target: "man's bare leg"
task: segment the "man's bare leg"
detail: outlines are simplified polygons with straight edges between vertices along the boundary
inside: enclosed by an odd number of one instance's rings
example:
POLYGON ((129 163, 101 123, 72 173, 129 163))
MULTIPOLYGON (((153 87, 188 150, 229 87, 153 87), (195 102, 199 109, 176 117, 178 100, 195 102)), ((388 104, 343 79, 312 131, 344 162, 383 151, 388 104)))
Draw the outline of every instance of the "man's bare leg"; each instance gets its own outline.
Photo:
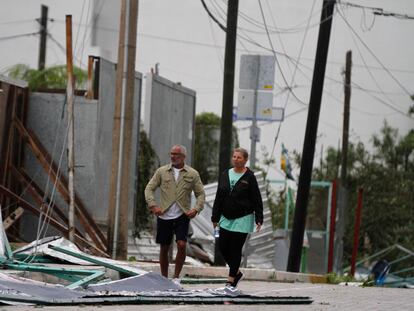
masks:
POLYGON ((175 260, 175 269, 174 278, 179 278, 182 268, 186 258, 186 241, 180 240, 178 240, 177 243, 177 252, 175 260))
POLYGON ((170 245, 162 245, 161 243, 160 248, 160 253, 159 258, 161 273, 164 277, 168 278, 168 273, 169 263, 168 256, 170 245))

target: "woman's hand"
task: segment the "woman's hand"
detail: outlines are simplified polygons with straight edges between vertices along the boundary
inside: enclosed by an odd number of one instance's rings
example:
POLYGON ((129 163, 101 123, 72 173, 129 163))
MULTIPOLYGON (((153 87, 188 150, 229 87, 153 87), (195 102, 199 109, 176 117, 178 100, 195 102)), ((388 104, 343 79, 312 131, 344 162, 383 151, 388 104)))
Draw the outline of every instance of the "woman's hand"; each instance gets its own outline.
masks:
POLYGON ((217 222, 213 222, 213 228, 216 228, 217 224, 217 222))
POLYGON ((262 224, 258 223, 256 225, 256 232, 259 232, 261 228, 262 224))

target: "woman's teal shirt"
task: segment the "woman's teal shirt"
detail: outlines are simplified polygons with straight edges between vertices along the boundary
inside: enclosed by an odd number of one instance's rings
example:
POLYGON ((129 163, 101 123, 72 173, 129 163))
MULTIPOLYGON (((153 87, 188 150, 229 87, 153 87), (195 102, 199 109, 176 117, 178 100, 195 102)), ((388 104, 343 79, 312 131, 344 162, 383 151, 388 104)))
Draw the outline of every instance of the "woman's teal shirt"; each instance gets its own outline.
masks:
MULTIPOLYGON (((228 219, 222 215, 220 219, 219 224, 220 228, 223 228, 229 231, 232 231, 246 233, 250 233, 254 231, 254 214, 252 213, 250 214, 239 218, 233 219, 228 219)), ((232 190, 234 186, 244 173, 236 173, 232 167, 228 172, 230 183, 230 187, 232 190)))

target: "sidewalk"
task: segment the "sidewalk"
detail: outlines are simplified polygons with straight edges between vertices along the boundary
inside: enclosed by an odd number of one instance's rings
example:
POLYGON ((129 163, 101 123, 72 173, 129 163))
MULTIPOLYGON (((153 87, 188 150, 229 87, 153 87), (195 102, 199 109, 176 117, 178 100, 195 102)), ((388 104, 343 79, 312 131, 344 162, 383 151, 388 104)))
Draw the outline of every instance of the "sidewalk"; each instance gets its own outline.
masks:
MULTIPOLYGON (((293 282, 308 283, 327 283, 327 277, 323 275, 286 272, 282 271, 277 271, 273 269, 240 268, 244 275, 244 280, 261 281, 293 282)), ((212 267, 206 266, 202 267, 196 266, 184 265, 182 272, 182 276, 195 277, 216 277, 225 278, 228 274, 228 267, 212 267)), ((151 263, 138 263, 140 269, 148 271, 160 272, 159 265, 151 263)), ((169 274, 172 275, 174 267, 174 265, 170 263, 169 270, 169 274)))

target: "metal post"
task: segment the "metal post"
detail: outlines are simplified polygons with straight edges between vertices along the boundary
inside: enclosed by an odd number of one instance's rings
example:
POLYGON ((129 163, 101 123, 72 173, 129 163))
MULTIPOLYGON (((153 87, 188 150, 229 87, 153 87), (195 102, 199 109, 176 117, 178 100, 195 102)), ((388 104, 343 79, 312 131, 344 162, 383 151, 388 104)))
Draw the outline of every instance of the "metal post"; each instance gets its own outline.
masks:
POLYGON ((258 63, 257 68, 256 83, 256 87, 254 91, 253 108, 253 112, 251 129, 250 134, 251 143, 250 154, 250 168, 253 170, 256 164, 256 143, 259 139, 258 134, 259 136, 257 125, 257 110, 258 102, 257 104, 258 96, 259 81, 260 67, 260 55, 257 55, 258 63))
POLYGON ((353 250, 352 253, 351 264, 350 275, 353 276, 355 275, 356 261, 357 254, 358 250, 359 240, 359 231, 361 220, 362 203, 363 197, 363 188, 359 188, 358 193, 358 203, 356 211, 355 219, 354 236, 353 250))
POLYGON ((337 194, 337 182, 335 179, 332 184, 331 208, 330 221, 330 232, 329 239, 328 260, 328 264, 327 273, 328 273, 332 272, 333 268, 334 256, 334 250, 335 230, 336 214, 337 194))
POLYGON ((68 182, 69 200, 68 235, 70 241, 74 242, 75 238, 74 235, 75 231, 74 216, 75 212, 74 173, 74 88, 73 66, 72 43, 72 15, 66 15, 66 39, 67 73, 67 91, 68 135, 68 145, 67 149, 68 163, 68 182))

